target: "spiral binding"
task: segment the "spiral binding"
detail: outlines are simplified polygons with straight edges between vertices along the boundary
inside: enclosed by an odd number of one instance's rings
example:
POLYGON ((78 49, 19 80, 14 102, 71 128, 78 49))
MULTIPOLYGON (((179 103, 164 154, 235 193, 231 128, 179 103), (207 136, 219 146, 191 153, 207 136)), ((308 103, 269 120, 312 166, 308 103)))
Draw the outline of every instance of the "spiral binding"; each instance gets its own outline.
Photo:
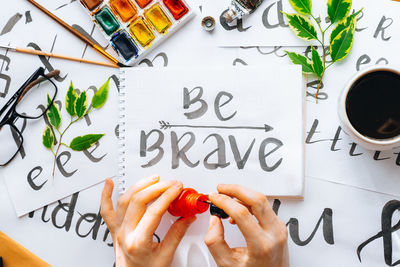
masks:
POLYGON ((119 141, 119 153, 118 168, 117 189, 120 194, 124 193, 126 190, 126 161, 125 154, 126 156, 125 138, 125 134, 126 130, 125 127, 126 123, 125 121, 126 113, 125 115, 126 109, 125 105, 126 101, 126 97, 125 70, 121 67, 119 77, 119 135, 118 133, 119 141))

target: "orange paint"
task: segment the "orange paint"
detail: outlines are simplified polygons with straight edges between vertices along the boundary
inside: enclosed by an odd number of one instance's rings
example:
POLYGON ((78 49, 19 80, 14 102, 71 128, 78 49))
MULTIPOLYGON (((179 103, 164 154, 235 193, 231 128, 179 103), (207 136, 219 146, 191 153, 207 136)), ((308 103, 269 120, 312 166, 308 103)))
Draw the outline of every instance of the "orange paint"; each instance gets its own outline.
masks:
POLYGON ((137 9, 135 5, 133 4, 131 0, 110 0, 109 3, 114 13, 118 15, 124 23, 132 19, 137 13, 137 9))
POLYGON ((136 0, 137 4, 141 7, 139 8, 144 8, 153 0, 136 0))

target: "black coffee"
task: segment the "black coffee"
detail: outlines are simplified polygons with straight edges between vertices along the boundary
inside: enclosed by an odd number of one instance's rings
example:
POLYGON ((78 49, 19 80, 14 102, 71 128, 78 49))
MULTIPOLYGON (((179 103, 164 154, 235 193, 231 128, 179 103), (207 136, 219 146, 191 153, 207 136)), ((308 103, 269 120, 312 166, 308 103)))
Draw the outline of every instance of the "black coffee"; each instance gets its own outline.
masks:
POLYGON ((361 134, 365 136, 377 139, 388 139, 400 135, 400 76, 392 72, 386 71, 377 71, 365 75, 357 80, 351 88, 348 93, 346 101, 346 110, 348 118, 355 129, 361 134))

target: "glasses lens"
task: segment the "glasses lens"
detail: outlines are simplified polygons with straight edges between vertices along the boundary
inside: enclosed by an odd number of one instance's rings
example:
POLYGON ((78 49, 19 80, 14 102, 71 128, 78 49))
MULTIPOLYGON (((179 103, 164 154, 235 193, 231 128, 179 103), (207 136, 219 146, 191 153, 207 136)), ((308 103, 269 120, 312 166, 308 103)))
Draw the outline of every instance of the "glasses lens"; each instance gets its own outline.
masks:
POLYGON ((48 102, 50 102, 55 98, 56 92, 56 88, 54 84, 48 79, 44 77, 39 77, 34 86, 28 86, 21 97, 16 107, 16 112, 21 115, 32 118, 38 118, 42 116, 45 112, 45 111, 48 106, 48 102))
POLYGON ((4 165, 8 163, 18 151, 20 146, 22 142, 22 139, 18 132, 12 127, 9 125, 5 125, 0 128, 0 165, 4 165))

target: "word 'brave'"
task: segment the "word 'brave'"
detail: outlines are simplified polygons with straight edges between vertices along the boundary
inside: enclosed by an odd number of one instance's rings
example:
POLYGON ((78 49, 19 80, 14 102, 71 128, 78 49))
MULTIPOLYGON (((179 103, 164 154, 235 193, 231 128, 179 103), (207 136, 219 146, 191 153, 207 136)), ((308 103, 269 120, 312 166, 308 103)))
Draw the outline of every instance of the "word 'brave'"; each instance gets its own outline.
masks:
MULTIPOLYGON (((163 142, 166 140, 166 134, 160 130, 176 128, 207 129, 222 131, 220 129, 227 130, 237 129, 246 130, 261 130, 267 132, 274 130, 271 126, 265 124, 259 127, 249 126, 227 126, 185 125, 171 124, 168 122, 160 121, 161 129, 153 129, 147 132, 143 129, 140 134, 140 157, 145 158, 153 156, 151 159, 147 159, 145 163, 140 166, 143 168, 151 167, 159 163, 163 158, 165 154, 165 147, 170 145, 171 153, 171 168, 176 170, 179 166, 180 160, 190 168, 195 168, 200 164, 200 160, 191 160, 187 155, 190 149, 196 150, 196 137, 195 133, 191 131, 187 131, 178 136, 177 131, 171 130, 168 145, 163 142)), ((202 155, 204 168, 211 170, 219 168, 225 168, 231 164, 227 159, 227 154, 226 143, 229 143, 230 148, 237 167, 240 170, 244 168, 256 143, 256 138, 253 138, 247 147, 246 151, 239 151, 237 138, 231 132, 224 137, 219 133, 212 132, 202 140, 203 144, 214 141, 216 145, 210 152, 202 155)), ((280 166, 283 160, 282 158, 273 154, 283 146, 282 140, 272 137, 268 137, 257 143, 258 147, 258 159, 260 167, 263 171, 272 172, 280 166)), ((209 104, 202 98, 203 94, 203 88, 198 86, 190 90, 184 87, 183 92, 183 114, 187 120, 194 120, 200 118, 207 113, 209 104)), ((215 114, 218 120, 226 122, 232 119, 237 115, 237 110, 228 115, 224 114, 222 109, 233 100, 233 96, 230 92, 221 91, 216 96, 213 104, 215 114)))

